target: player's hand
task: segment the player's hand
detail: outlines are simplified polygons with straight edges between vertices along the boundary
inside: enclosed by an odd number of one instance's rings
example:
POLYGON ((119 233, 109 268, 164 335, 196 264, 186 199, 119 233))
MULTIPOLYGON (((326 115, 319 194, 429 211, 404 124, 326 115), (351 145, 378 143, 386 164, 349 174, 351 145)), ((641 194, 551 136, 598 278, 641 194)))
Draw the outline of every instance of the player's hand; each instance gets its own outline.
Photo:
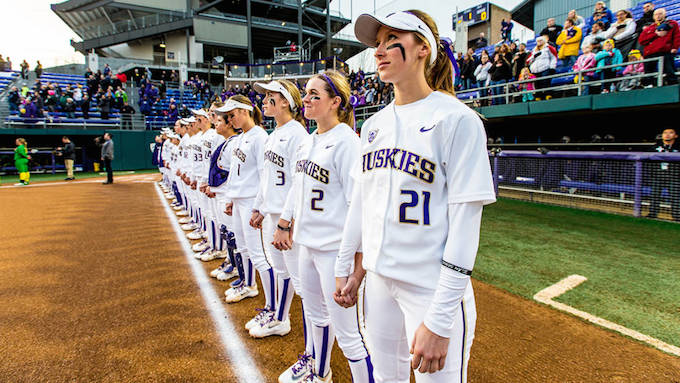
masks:
POLYGON ((233 210, 233 202, 227 202, 225 208, 225 214, 229 215, 227 216, 232 216, 233 210))
POLYGON ((176 172, 176 176, 177 176, 181 177, 181 173, 178 169, 176 172))
POLYGON ((422 373, 434 373, 443 369, 449 345, 449 338, 442 337, 432 332, 422 323, 421 323, 415 333, 413 341, 409 352, 412 356, 411 363, 412 370, 417 370, 422 373))
POLYGON ((264 216, 258 211, 254 211, 250 220, 249 223, 253 228, 260 229, 262 228, 262 222, 264 218, 264 216))
POLYGON ((355 275, 351 275, 348 277, 336 277, 336 290, 333 294, 333 298, 337 304, 345 308, 349 308, 355 305, 357 301, 357 295, 358 289, 360 282, 355 275))
POLYGON ((197 188, 197 181, 192 181, 194 182, 191 182, 190 186, 192 190, 196 190, 197 188))
POLYGON ((199 191, 203 192, 201 193, 206 193, 206 187, 209 185, 205 184, 201 184, 199 187, 199 191))
POLYGON ((679 49, 671 49, 670 53, 673 54, 677 54, 678 50, 679 49))
POLYGON ((283 251, 292 249, 293 241, 292 242, 293 228, 293 222, 289 222, 280 218, 278 225, 285 227, 290 227, 290 231, 284 231, 277 228, 275 231, 274 236, 272 243, 276 249, 283 251))

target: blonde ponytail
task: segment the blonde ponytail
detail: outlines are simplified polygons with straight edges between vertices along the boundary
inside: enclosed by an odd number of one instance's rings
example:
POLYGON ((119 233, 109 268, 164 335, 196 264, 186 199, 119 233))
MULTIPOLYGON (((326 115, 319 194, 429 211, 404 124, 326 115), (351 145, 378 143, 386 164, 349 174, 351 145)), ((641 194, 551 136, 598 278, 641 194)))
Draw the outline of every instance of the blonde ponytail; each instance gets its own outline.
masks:
MULTIPOLYGON (((420 10, 409 10, 405 12, 413 14, 426 24, 432 32, 437 43, 437 47, 431 47, 431 52, 437 55, 434 64, 429 65, 429 55, 426 59, 425 74, 426 81, 432 90, 444 92, 455 96, 453 80, 453 68, 445 49, 443 45, 439 42, 440 38, 436 24, 430 15, 420 10)), ((424 44, 428 44, 427 40, 420 34, 415 33, 418 39, 424 44)))

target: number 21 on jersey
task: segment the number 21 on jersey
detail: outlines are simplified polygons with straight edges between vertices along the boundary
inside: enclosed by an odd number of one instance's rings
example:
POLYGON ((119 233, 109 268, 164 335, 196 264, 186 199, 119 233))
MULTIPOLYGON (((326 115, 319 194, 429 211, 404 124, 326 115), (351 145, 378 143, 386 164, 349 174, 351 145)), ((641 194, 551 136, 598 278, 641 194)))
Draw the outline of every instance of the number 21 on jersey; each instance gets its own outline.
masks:
MULTIPOLYGON (((401 196, 406 196, 406 201, 401 203, 399 207, 399 222, 403 223, 419 225, 421 220, 407 217, 407 209, 417 207, 420 203, 420 194, 413 190, 405 190, 401 189, 401 196)), ((431 195, 429 191, 422 191, 422 221, 424 225, 430 225, 430 217, 429 213, 430 195, 431 195)), ((410 213, 412 217, 418 215, 417 211, 412 213, 410 213)))

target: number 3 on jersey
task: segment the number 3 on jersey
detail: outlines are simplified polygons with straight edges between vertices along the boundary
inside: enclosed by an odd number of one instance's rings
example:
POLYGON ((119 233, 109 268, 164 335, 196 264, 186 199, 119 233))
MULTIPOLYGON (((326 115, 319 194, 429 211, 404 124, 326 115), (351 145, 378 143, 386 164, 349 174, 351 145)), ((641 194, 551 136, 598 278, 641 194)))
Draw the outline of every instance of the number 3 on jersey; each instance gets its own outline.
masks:
MULTIPOLYGON (((401 190, 401 196, 407 196, 409 201, 401 203, 399 210, 399 223, 417 224, 416 225, 420 224, 420 219, 410 219, 406 217, 408 208, 418 207, 419 202, 419 195, 416 191, 410 190, 401 190)), ((423 225, 430 225, 429 208, 430 196, 430 192, 426 191, 422 191, 423 201, 423 225)))

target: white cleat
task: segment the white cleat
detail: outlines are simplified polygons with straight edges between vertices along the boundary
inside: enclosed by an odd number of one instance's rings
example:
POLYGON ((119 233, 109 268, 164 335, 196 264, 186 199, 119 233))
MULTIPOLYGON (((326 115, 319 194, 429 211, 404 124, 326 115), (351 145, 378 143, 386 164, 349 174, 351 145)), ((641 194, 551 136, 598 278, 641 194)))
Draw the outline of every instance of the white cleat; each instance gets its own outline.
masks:
POLYGON ((184 217, 182 218, 181 218, 177 221, 181 224, 187 224, 192 222, 190 221, 192 221, 190 217, 184 217))
POLYGON ((238 276, 238 270, 230 265, 227 268, 219 272, 216 277, 219 281, 227 281, 237 276, 238 276))
POLYGON ((222 259, 226 259, 228 256, 228 251, 224 250, 220 251, 216 251, 216 257, 222 259))
POLYGON ((274 335, 283 336, 287 335, 291 330, 290 320, 279 321, 275 319, 275 315, 267 316, 267 320, 262 322, 257 326, 252 327, 249 331, 251 337, 258 338, 262 338, 274 335))
POLYGON ((235 303, 247 298, 258 296, 259 292, 256 286, 250 287, 246 286, 243 284, 238 286, 230 288, 229 290, 225 291, 225 301, 228 303, 235 303))
POLYGON ((257 309, 258 312, 259 313, 245 324, 245 328, 246 330, 250 330, 255 327, 266 321, 269 316, 273 317, 273 312, 269 310, 270 309, 266 307, 262 309, 257 309))
POLYGON ((210 250, 211 249, 207 248, 206 249, 200 252, 194 253, 194 255, 193 255, 195 259, 200 259, 206 254, 210 252, 210 250))
POLYGON ((209 235, 207 231, 203 232, 202 233, 202 237, 207 240, 208 238, 209 240, 209 235))
POLYGON ((195 252, 201 252, 207 248, 209 247, 208 241, 204 240, 200 242, 195 244, 192 246, 192 250, 195 252))
POLYGON ((210 272, 210 276, 214 278, 216 278, 219 273, 225 271, 230 265, 228 261, 225 261, 218 267, 210 272))
POLYGON ((316 383, 331 383, 333 382, 332 377, 332 371, 329 371, 328 375, 324 378, 318 376, 311 373, 308 374, 303 381, 303 382, 316 383))
POLYGON ((189 215, 189 213, 188 212, 184 210, 180 210, 175 213, 177 216, 184 217, 189 215))
POLYGON ((188 239, 195 240, 201 239, 202 237, 200 231, 197 229, 191 232, 186 235, 188 239))
POLYGON ((202 262, 203 261, 206 262, 214 260, 218 258, 217 255, 218 251, 214 250, 211 250, 206 253, 200 258, 202 262))
POLYGON ((173 205, 173 210, 174 210, 178 212, 182 210, 182 207, 178 205, 174 206, 173 205))
POLYGON ((182 229, 186 231, 191 231, 196 230, 198 229, 198 225, 196 223, 192 222, 191 222, 181 226, 182 229))
POLYGON ((304 353, 298 355, 298 361, 291 366, 280 375, 278 379, 278 383, 297 383, 301 382, 312 373, 314 362, 314 360, 311 355, 304 353))

